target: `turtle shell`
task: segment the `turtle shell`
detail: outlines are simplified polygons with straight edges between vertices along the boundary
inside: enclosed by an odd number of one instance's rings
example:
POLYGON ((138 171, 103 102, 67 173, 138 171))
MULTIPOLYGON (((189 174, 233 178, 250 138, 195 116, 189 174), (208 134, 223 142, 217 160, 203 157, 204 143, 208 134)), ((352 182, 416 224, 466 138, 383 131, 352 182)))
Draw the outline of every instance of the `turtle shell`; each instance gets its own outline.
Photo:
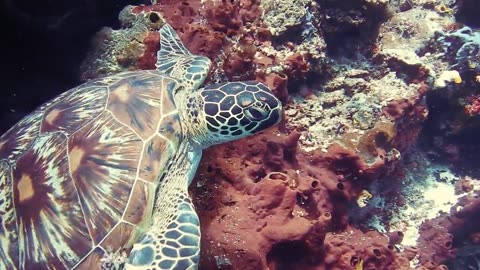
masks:
POLYGON ((13 127, 0 138, 0 265, 6 265, 6 269, 99 269, 105 252, 127 248, 137 240, 149 225, 156 188, 164 168, 175 153, 182 136, 179 118, 171 93, 178 84, 175 80, 154 71, 137 71, 124 73, 88 82, 63 94, 36 110, 13 127))

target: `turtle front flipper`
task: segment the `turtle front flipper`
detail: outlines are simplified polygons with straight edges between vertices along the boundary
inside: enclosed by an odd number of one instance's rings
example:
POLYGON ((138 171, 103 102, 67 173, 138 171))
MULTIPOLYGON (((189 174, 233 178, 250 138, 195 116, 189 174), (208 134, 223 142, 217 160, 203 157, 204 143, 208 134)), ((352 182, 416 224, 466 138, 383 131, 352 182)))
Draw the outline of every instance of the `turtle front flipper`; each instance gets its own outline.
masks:
POLYGON ((156 66, 159 71, 181 81, 182 85, 190 90, 196 89, 201 85, 208 75, 211 62, 207 57, 191 54, 183 44, 174 30, 169 24, 166 23, 160 30, 160 49, 157 53, 157 59, 156 66))
POLYGON ((154 208, 153 219, 153 223, 141 241, 133 246, 125 267, 128 270, 158 269, 165 270, 193 270, 198 268, 199 255, 200 249, 200 229, 199 220, 188 193, 188 186, 193 178, 201 156, 201 152, 192 150, 189 144, 183 143, 175 157, 166 170, 166 174, 160 181, 160 186, 157 192, 157 201, 154 208))

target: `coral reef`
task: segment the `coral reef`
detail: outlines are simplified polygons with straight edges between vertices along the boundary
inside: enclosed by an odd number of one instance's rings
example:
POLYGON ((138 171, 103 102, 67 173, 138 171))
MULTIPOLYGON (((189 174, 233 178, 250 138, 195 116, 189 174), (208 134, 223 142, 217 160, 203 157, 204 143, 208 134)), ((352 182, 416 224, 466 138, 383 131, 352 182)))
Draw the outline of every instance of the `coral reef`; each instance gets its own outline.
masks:
MULTIPOLYGON (((419 247, 429 247, 423 249, 428 252, 419 253, 419 259, 421 263, 437 264, 440 262, 445 262, 450 265, 459 264, 469 264, 469 257, 474 258, 479 255, 472 250, 479 242, 478 236, 480 232, 480 202, 479 198, 480 192, 477 187, 475 191, 471 191, 461 197, 455 205, 451 209, 449 213, 445 213, 424 223, 420 228, 421 234, 419 241, 419 247)), ((456 267, 452 269, 477 269, 477 265, 471 265, 470 268, 465 265, 461 268, 456 267)))
POLYGON ((364 233, 357 229, 352 228, 345 232, 336 234, 329 233, 326 238, 324 246, 325 252, 329 254, 325 258, 325 269, 359 269, 358 265, 362 265, 360 269, 383 269, 387 270, 392 269, 409 269, 409 259, 403 254, 396 251, 394 246, 389 243, 389 239, 384 235, 378 232, 372 231, 364 233))
MULTIPOLYGON (((388 1, 382 0, 369 0, 365 1, 359 0, 350 0, 341 2, 325 0, 319 0, 318 2, 322 10, 321 30, 329 47, 330 50, 335 51, 340 48, 348 48, 358 50, 362 50, 362 46, 368 45, 376 36, 379 25, 389 17, 388 6, 388 1)), ((348 54, 354 51, 344 50, 339 50, 343 54, 348 54)))
MULTIPOLYGON (((190 51, 209 57, 213 64, 207 82, 253 80, 264 81, 284 103, 285 117, 280 125, 249 139, 218 146, 207 150, 190 190, 201 220, 203 238, 202 245, 201 269, 340 270, 407 269, 458 270, 480 269, 480 185, 478 163, 480 152, 478 136, 480 129, 480 6, 476 0, 348 0, 342 1, 320 0, 159 0, 152 4, 127 6, 118 14, 119 28, 104 27, 91 39, 91 47, 81 67, 81 79, 86 80, 129 70, 154 68, 159 44, 158 30, 166 21, 173 26, 190 51)), ((81 27, 69 28, 93 6, 79 7, 78 3, 57 6, 50 17, 41 15, 32 19, 47 19, 39 28, 62 34, 63 42, 43 51, 47 59, 78 42, 72 38, 82 31, 81 27), (63 8, 79 8, 69 15, 63 8)), ((67 84, 63 78, 74 76, 61 67, 50 71, 61 78, 58 84, 67 84)), ((31 80, 37 88, 44 71, 37 63, 38 76, 31 80)), ((40 45, 43 35, 33 35, 29 43, 40 45)), ((10 93, 2 102, 14 100, 14 95, 10 93)), ((22 113, 33 108, 14 108, 22 113)), ((21 73, 13 79, 20 81, 25 76, 21 73)), ((25 30, 24 21, 14 20, 25 30)), ((54 44, 44 40, 44 48, 54 44)), ((25 14, 32 15, 32 9, 25 9, 25 14)), ((89 20, 81 23, 91 28, 89 20)), ((15 58, 24 53, 15 51, 15 58)), ((23 69, 23 60, 16 69, 23 69)))
POLYGON ((347 205, 359 195, 361 189, 351 180, 355 178, 361 179, 368 176, 368 172, 351 175, 351 165, 340 166, 347 158, 342 150, 326 154, 319 150, 307 153, 298 148, 299 134, 294 132, 288 135, 275 129, 245 141, 240 141, 207 150, 196 180, 196 185, 192 189, 195 203, 198 207, 203 233, 202 265, 207 269, 301 269, 322 269, 322 265, 328 269, 354 269, 362 261, 365 269, 406 269, 409 261, 389 243, 388 237, 377 232, 363 232, 348 226, 347 205), (222 262, 228 261, 228 267, 219 265, 220 257, 222 262))
POLYGON ((213 63, 208 82, 216 82, 254 79, 265 82, 285 104, 285 117, 280 125, 249 139, 207 149, 191 190, 202 223, 202 245, 201 268, 206 269, 317 269, 437 269, 466 269, 479 261, 480 254, 473 248, 479 245, 478 180, 429 159, 442 156, 451 161, 478 160, 479 145, 475 135, 479 131, 480 103, 479 32, 457 21, 476 22, 467 10, 471 1, 432 0, 376 1, 372 0, 326 1, 243 0, 235 1, 166 0, 150 5, 128 6, 120 13, 121 29, 104 28, 94 40, 92 49, 83 66, 83 78, 87 79, 124 70, 154 68, 159 39, 155 31, 165 22, 171 23, 191 52, 209 57, 213 63))
POLYGON ((287 31, 297 30, 308 31, 308 29, 301 29, 308 24, 303 23, 313 16, 307 7, 311 1, 307 0, 281 1, 268 0, 266 1, 262 1, 262 8, 264 12, 263 20, 269 29, 270 33, 275 37, 285 35, 287 31))
POLYGON ((442 56, 440 65, 444 65, 444 72, 437 78, 437 82, 429 93, 427 101, 431 111, 435 112, 426 124, 426 129, 432 138, 428 140, 430 145, 438 150, 442 155, 454 160, 461 161, 463 156, 467 162, 477 157, 478 149, 475 137, 480 123, 478 116, 478 101, 480 82, 480 67, 478 63, 480 59, 480 33, 466 26, 461 27, 456 25, 451 29, 438 32, 435 39, 430 46, 438 55, 442 56), (445 77, 446 71, 453 71, 449 77, 445 77))
POLYGON ((287 37, 280 46, 272 41, 272 32, 263 21, 258 19, 261 13, 259 1, 192 1, 164 1, 158 4, 147 6, 127 6, 120 14, 119 19, 123 28, 116 30, 105 28, 99 32, 93 42, 91 50, 82 67, 82 78, 87 79, 112 74, 124 70, 154 68, 158 39, 158 35, 151 31, 157 29, 165 22, 169 22, 179 34, 182 40, 191 52, 208 56, 213 62, 210 80, 215 81, 256 79, 266 82, 281 97, 287 98, 285 84, 279 82, 279 78, 290 81, 303 80, 317 67, 325 53, 325 44, 314 25, 310 26, 305 37, 301 36, 293 38, 287 37))
POLYGON ((115 31, 110 28, 104 28, 96 34, 93 40, 97 47, 97 49, 90 52, 85 61, 82 67, 82 79, 85 80, 114 74, 123 71, 144 68, 150 68, 154 67, 154 62, 142 59, 146 55, 150 55, 149 51, 158 51, 158 37, 151 43, 153 33, 149 35, 148 28, 142 24, 135 24, 134 28, 127 30, 119 30, 115 31), (157 50, 152 50, 148 49, 148 45, 156 47, 157 50))

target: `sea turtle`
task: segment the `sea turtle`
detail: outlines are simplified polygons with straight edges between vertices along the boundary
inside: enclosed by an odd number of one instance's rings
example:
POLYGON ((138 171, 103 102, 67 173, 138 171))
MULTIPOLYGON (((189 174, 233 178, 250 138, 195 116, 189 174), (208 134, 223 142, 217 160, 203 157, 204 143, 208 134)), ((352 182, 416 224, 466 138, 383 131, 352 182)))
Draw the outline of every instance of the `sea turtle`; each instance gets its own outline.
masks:
POLYGON ((276 124, 281 118, 281 103, 264 84, 252 81, 214 84, 198 89, 208 74, 210 63, 208 58, 191 54, 184 46, 172 28, 166 23, 160 30, 161 48, 157 55, 157 69, 148 71, 131 71, 87 82, 62 94, 31 113, 0 137, 0 269, 106 269, 119 266, 115 260, 125 258, 124 268, 129 269, 198 269, 200 235, 199 220, 187 191, 196 171, 203 149, 212 145, 244 137, 276 124))

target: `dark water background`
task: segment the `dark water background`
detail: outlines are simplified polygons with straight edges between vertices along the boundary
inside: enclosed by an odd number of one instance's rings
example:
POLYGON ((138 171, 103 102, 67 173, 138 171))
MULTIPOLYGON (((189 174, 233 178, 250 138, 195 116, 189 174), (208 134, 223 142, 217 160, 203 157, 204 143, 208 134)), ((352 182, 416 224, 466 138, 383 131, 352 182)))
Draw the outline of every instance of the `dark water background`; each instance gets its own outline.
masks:
POLYGON ((115 28, 119 28, 117 17, 122 8, 129 4, 139 4, 145 1, 123 0, 103 0, 99 1, 87 0, 74 1, 56 0, 0 0, 0 28, 1 32, 0 45, 0 134, 2 134, 24 116, 49 99, 81 83, 79 79, 79 67, 89 47, 90 39, 102 26, 109 26, 115 28))

